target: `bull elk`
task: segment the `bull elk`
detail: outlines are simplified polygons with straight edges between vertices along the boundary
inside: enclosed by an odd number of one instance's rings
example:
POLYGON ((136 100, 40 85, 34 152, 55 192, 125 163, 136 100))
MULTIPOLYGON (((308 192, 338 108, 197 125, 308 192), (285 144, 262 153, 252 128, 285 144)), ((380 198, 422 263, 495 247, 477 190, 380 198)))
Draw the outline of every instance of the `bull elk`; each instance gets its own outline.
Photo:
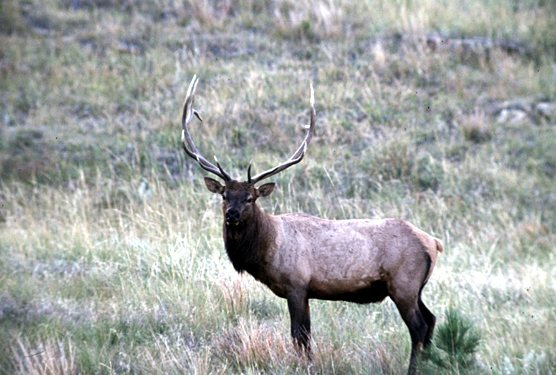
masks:
POLYGON ((305 351, 310 358, 311 333, 309 299, 338 300, 364 304, 381 301, 388 297, 392 299, 409 330, 412 346, 408 374, 416 373, 417 356, 421 348, 430 344, 436 319, 422 301, 421 293, 435 266, 438 252, 443 252, 442 242, 405 221, 396 219, 368 220, 326 220, 301 213, 271 215, 262 211, 256 203, 257 199, 269 196, 275 188, 275 183, 256 184, 300 162, 303 158, 314 131, 316 114, 314 104, 314 92, 311 85, 310 108, 310 124, 302 144, 287 161, 255 176, 251 176, 251 162, 247 170, 247 181, 240 182, 231 178, 215 157, 216 166, 201 155, 193 142, 188 127, 194 115, 202 122, 201 115, 193 108, 195 92, 198 81, 194 75, 187 91, 182 116, 182 144, 186 154, 197 161, 202 168, 222 179, 225 185, 209 177, 204 178, 208 191, 222 195, 223 235, 226 251, 233 266, 238 272, 247 272, 264 284, 277 296, 286 299, 291 319, 291 334, 294 345, 298 351, 305 351))

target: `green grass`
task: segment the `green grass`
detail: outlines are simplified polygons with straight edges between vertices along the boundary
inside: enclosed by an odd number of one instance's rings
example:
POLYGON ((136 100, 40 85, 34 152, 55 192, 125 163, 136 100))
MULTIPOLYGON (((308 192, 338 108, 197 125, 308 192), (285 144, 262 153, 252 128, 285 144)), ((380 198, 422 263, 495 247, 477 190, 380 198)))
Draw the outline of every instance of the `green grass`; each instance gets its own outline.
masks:
MULTIPOLYGON (((217 155, 227 171, 243 180, 251 158, 255 174, 287 159, 302 140, 301 126, 309 121, 309 84, 315 87, 317 130, 303 162, 275 177, 279 188, 261 204, 268 213, 304 212, 331 219, 396 217, 405 219, 443 240, 445 249, 424 292, 424 301, 438 317, 438 331, 450 326, 450 311, 455 311, 482 337, 469 368, 451 367, 451 373, 520 374, 556 374, 556 285, 554 280, 556 231, 556 119, 533 115, 518 122, 502 121, 492 109, 507 101, 525 100, 532 105, 556 102, 554 2, 547 1, 470 1, 466 2, 311 0, 145 2, 98 0, 66 1, 9 0, 0 4, 0 374, 165 374, 258 373, 397 374, 406 371, 410 350, 410 337, 392 301, 366 306, 335 302, 311 301, 316 359, 310 364, 296 356, 290 342, 287 304, 248 276, 237 276, 222 247, 220 200, 205 190, 202 170, 181 150, 179 121, 186 88, 195 73, 200 78, 195 105, 205 120, 190 125, 194 141, 205 156, 217 155), (494 43, 468 50, 455 47, 431 49, 426 42, 431 35, 452 41, 477 39, 494 43), (514 55, 499 47, 503 41, 522 48, 514 55)), ((427 371, 448 372, 432 360, 427 371)))

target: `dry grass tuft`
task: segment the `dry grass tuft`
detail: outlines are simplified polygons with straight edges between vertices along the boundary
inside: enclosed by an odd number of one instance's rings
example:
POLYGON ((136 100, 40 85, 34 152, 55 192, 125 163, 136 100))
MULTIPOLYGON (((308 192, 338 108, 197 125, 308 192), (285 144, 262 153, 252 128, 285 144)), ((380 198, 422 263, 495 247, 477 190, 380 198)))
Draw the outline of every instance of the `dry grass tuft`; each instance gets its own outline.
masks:
POLYGON ((12 360, 17 374, 36 375, 72 375, 77 373, 77 369, 71 341, 63 342, 58 339, 49 338, 44 341, 38 343, 38 345, 31 345, 26 338, 24 342, 21 338, 17 338, 17 346, 12 347, 12 360))
POLYGON ((278 36, 290 39, 301 40, 308 39, 310 40, 335 38, 342 35, 342 23, 344 20, 344 11, 332 1, 313 0, 297 1, 286 0, 279 3, 274 12, 275 32, 278 36))
POLYGON ((296 356, 292 353, 293 349, 290 340, 285 338, 274 326, 240 319, 237 325, 225 332, 215 337, 213 354, 222 361, 229 364, 238 371, 243 371, 247 368, 253 368, 262 370, 277 366, 286 366, 288 362, 292 364, 296 362, 296 356))
POLYGON ((492 120, 482 111, 476 109, 472 114, 462 117, 460 126, 462 134, 465 139, 474 143, 481 143, 489 141, 493 137, 492 120))
POLYGON ((226 279, 220 279, 218 282, 218 288, 221 294, 223 301, 223 306, 226 312, 229 317, 235 317, 243 315, 247 312, 249 305, 248 306, 249 298, 245 276, 241 275, 240 277, 237 277, 232 280, 226 279))

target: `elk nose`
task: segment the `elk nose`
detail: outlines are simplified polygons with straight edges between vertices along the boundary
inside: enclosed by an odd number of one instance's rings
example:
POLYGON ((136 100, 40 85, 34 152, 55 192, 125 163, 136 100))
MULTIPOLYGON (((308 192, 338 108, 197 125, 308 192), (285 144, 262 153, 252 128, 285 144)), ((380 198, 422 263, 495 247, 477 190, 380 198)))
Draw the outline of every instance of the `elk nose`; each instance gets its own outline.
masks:
POLYGON ((225 216, 226 222, 229 224, 237 225, 239 221, 240 217, 240 215, 239 211, 231 209, 226 211, 225 216))

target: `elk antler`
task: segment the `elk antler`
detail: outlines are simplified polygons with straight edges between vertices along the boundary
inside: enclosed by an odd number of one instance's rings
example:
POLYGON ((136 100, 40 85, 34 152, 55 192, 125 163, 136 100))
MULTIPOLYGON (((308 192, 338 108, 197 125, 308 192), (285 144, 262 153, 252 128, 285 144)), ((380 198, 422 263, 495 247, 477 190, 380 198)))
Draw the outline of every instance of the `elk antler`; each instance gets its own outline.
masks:
POLYGON ((303 159, 306 149, 313 135, 314 129, 315 127, 316 113, 314 105, 314 91, 311 83, 310 90, 311 88, 310 101, 310 124, 308 127, 308 131, 304 140, 301 145, 297 150, 288 160, 277 166, 259 174, 252 178, 251 175, 251 163, 249 164, 248 171, 248 182, 252 184, 259 182, 264 179, 274 175, 288 168, 289 167, 298 163, 303 159))
POLYGON ((193 107, 195 92, 198 80, 195 74, 188 88, 183 108, 182 121, 182 144, 186 154, 197 161, 202 168, 218 176, 227 182, 232 180, 229 174, 225 172, 218 161, 215 156, 217 167, 216 167, 202 156, 197 149, 192 139, 188 129, 188 125, 191 121, 194 115, 201 121, 203 121, 199 114, 193 107))

